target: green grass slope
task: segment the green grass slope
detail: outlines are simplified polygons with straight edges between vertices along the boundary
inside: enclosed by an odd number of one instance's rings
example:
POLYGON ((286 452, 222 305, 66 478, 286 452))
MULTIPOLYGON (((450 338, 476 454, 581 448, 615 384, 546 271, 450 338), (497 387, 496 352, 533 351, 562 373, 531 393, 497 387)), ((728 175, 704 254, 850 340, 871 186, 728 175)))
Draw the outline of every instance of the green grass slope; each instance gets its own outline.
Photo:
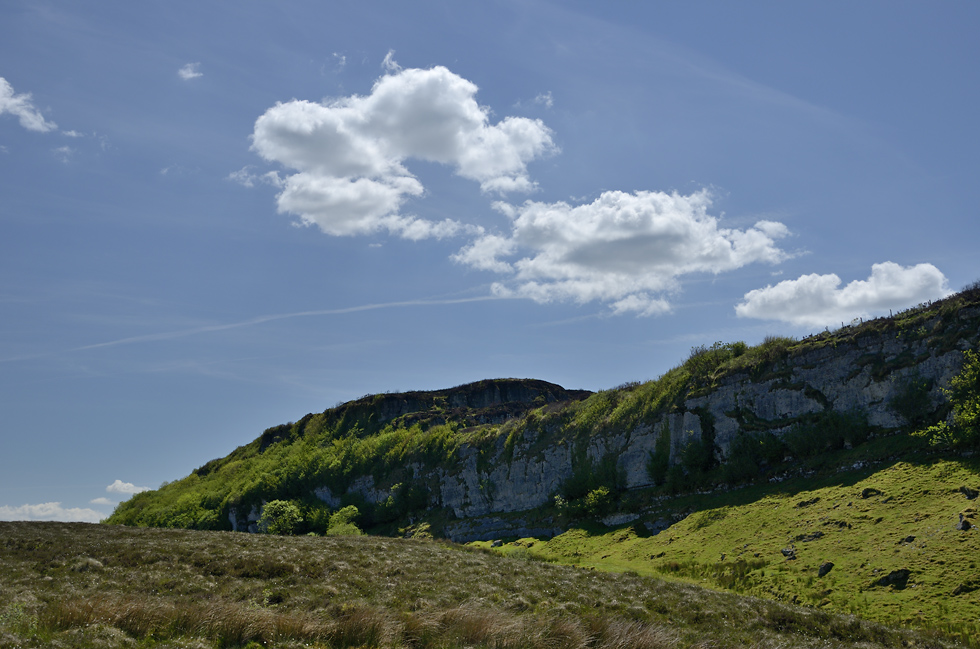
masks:
POLYGON ((515 558, 438 542, 374 537, 294 537, 50 523, 0 523, 0 647, 43 647, 95 649, 162 647, 334 648, 365 647, 544 649, 651 649, 671 647, 811 647, 815 648, 952 647, 956 642, 935 633, 898 629, 820 610, 730 594, 633 574, 612 574, 515 558))
MULTIPOLYGON (((652 506, 633 524, 612 530, 599 525, 580 526, 550 540, 523 539, 507 544, 500 551, 528 553, 547 559, 606 570, 632 571, 857 615, 869 620, 943 630, 964 639, 980 639, 980 536, 977 493, 980 489, 980 462, 975 458, 943 458, 918 454, 899 461, 886 459, 870 468, 820 476, 798 477, 773 485, 755 486, 724 493, 683 497, 652 506), (657 535, 650 535, 644 521, 678 521, 657 535)), ((889 439, 878 441, 878 451, 885 455, 889 439)))

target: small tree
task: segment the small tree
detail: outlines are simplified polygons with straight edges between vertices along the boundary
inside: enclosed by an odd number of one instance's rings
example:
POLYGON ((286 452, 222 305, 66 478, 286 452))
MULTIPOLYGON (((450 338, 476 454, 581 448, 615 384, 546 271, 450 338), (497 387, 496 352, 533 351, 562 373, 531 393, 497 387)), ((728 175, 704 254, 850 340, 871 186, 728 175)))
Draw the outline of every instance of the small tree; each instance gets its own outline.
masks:
POLYGON ((295 534, 299 526, 303 521, 299 507, 290 501, 274 500, 265 504, 262 509, 262 513, 257 523, 260 532, 269 534, 288 535, 295 534))
POLYGON ((363 534, 362 530, 353 522, 360 514, 358 508, 352 504, 342 508, 330 516, 329 523, 326 535, 331 536, 354 536, 363 534))

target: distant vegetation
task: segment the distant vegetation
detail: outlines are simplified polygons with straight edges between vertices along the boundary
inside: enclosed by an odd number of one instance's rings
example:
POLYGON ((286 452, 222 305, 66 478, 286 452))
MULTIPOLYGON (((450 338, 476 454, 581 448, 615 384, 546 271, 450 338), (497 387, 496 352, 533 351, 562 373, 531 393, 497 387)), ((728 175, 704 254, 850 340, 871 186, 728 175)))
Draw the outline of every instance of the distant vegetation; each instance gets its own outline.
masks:
POLYGON ((651 649, 684 647, 843 648, 917 647, 921 649, 957 646, 953 640, 933 633, 891 627, 817 609, 711 591, 704 588, 626 573, 610 574, 534 561, 530 554, 501 557, 487 551, 426 541, 361 536, 293 537, 49 523, 0 523, 0 647, 68 647, 81 649, 246 647, 343 649, 361 647, 425 649, 473 648, 516 649, 651 649))

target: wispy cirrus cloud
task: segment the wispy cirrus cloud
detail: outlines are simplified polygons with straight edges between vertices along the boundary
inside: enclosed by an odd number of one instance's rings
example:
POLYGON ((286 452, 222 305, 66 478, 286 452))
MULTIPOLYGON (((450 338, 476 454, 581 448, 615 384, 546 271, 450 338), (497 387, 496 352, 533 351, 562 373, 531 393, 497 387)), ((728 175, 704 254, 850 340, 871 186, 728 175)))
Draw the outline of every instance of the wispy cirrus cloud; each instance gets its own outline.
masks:
POLYGON ((39 110, 33 105, 31 93, 15 93, 10 83, 4 78, 0 76, 0 115, 7 113, 17 117, 21 126, 26 129, 39 132, 48 132, 58 128, 56 123, 46 120, 39 110))
POLYGON ((920 303, 945 297, 951 293, 946 277, 934 265, 926 263, 905 267, 891 261, 872 265, 871 275, 866 280, 855 280, 840 288, 842 281, 837 274, 810 274, 748 292, 735 308, 736 314, 741 317, 775 320, 801 326, 826 327, 849 322, 855 318, 879 315, 890 309, 901 309, 920 303))

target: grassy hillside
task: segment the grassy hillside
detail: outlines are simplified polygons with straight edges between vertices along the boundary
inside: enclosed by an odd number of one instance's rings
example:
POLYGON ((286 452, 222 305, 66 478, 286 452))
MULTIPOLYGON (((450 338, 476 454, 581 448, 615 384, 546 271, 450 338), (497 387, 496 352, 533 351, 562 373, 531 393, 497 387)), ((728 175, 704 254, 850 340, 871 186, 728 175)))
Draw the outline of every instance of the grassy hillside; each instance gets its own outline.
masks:
POLYGON ((488 552, 429 541, 368 537, 293 537, 49 523, 0 523, 0 647, 60 647, 112 649, 119 647, 284 647, 405 647, 418 648, 481 647, 539 649, 653 649, 661 647, 952 647, 956 642, 928 632, 897 629, 819 610, 718 592, 629 573, 612 574, 528 560, 528 555, 505 558, 488 552))
POLYGON ((940 457, 900 451, 894 438, 880 440, 866 448, 839 454, 841 465, 871 465, 842 473, 834 471, 721 493, 692 495, 650 504, 639 520, 612 530, 599 524, 580 525, 550 540, 522 539, 506 544, 500 552, 526 554, 586 567, 658 576, 835 611, 852 613, 868 620, 940 629, 963 638, 980 638, 980 536, 977 495, 980 490, 980 462, 976 458, 940 457), (653 536, 645 522, 671 525, 653 536))

